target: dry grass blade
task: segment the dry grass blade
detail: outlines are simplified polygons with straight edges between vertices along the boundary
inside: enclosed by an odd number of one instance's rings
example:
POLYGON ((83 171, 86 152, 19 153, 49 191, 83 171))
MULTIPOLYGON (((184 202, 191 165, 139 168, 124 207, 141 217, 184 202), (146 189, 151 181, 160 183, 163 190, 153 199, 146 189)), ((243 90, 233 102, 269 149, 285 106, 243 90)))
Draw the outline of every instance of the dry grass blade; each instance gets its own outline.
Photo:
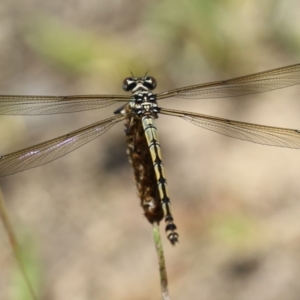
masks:
POLYGON ((168 290, 168 284, 167 273, 164 256, 163 250, 160 233, 159 230, 159 226, 157 223, 153 223, 153 235, 157 254, 158 258, 159 266, 160 279, 162 294, 162 299, 165 300, 171 300, 168 290))
POLYGON ((7 211, 5 207, 5 204, 1 189, 0 190, 0 216, 2 220, 9 239, 9 242, 11 246, 16 259, 23 277, 25 281, 28 288, 30 294, 33 300, 37 300, 35 293, 31 284, 25 268, 20 254, 20 249, 10 222, 7 211))

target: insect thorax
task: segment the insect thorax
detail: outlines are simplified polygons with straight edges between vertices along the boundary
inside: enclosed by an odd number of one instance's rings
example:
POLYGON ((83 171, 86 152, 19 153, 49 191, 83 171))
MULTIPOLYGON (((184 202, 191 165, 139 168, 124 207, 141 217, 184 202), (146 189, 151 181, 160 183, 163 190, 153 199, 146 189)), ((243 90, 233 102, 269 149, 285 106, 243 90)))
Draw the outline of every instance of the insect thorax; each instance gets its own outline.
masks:
POLYGON ((138 91, 134 93, 133 94, 133 98, 131 102, 130 101, 130 106, 133 112, 139 117, 141 117, 147 115, 151 115, 156 118, 157 118, 157 114, 159 113, 160 109, 157 104, 156 99, 156 95, 151 92, 147 91, 138 91))

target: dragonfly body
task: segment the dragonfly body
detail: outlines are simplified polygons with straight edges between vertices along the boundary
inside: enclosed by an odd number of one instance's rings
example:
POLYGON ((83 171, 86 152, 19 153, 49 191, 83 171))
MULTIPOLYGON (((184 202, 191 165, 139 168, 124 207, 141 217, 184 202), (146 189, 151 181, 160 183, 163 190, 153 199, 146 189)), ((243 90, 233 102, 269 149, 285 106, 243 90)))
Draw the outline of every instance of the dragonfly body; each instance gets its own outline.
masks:
POLYGON ((178 236, 171 212, 170 203, 161 152, 157 129, 154 124, 154 120, 157 116, 160 110, 156 101, 156 95, 151 92, 156 86, 156 82, 154 78, 148 77, 136 78, 133 77, 124 79, 123 88, 126 91, 132 90, 133 94, 132 101, 121 110, 117 110, 117 113, 123 114, 127 119, 125 134, 129 136, 127 141, 128 147, 128 152, 129 159, 135 172, 135 179, 142 207, 149 222, 158 224, 164 216, 166 224, 166 230, 168 238, 173 245, 178 241, 178 236))
POLYGON ((147 76, 139 78, 131 77, 124 80, 122 88, 126 91, 131 91, 132 95, 91 95, 69 96, 22 96, 0 95, 0 114, 35 115, 65 113, 102 108, 117 103, 122 103, 122 107, 116 111, 114 116, 37 145, 6 155, 0 156, 0 176, 6 176, 48 163, 67 154, 101 135, 118 122, 125 121, 128 148, 127 152, 133 168, 139 196, 147 219, 152 223, 158 223, 165 218, 168 237, 172 244, 177 243, 178 237, 170 209, 170 205, 157 131, 153 121, 160 114, 178 117, 200 127, 232 137, 266 145, 294 148, 300 149, 300 131, 296 129, 290 129, 267 126, 224 119, 192 112, 188 112, 163 108, 156 103, 167 98, 174 97, 189 99, 196 99, 238 96, 269 91, 293 85, 300 83, 300 63, 271 70, 227 80, 201 84, 180 88, 153 95, 152 90, 157 86, 154 78, 147 76))

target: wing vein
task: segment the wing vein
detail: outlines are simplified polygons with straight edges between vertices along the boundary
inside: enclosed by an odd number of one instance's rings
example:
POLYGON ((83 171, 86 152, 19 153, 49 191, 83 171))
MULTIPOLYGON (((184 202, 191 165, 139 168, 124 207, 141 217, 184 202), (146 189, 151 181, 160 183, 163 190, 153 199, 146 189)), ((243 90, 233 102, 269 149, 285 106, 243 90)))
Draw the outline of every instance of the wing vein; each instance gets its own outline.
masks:
POLYGON ((96 138, 101 135, 117 123, 126 117, 122 115, 118 115, 90 125, 70 133, 36 145, 7 155, 0 156, 0 176, 4 176, 9 175, 42 165, 48 163, 65 155, 71 152, 96 138))
POLYGON ((231 97, 264 92, 279 89, 300 83, 300 64, 296 64, 275 69, 226 80, 194 85, 173 90, 158 94, 156 98, 162 99, 174 96, 175 97, 190 99, 198 99, 227 97, 231 97))
POLYGON ((179 117, 193 124, 206 129, 231 137, 248 141, 255 143, 266 145, 299 149, 300 147, 300 130, 276 127, 267 126, 249 123, 230 120, 201 114, 161 108, 160 113, 179 117))

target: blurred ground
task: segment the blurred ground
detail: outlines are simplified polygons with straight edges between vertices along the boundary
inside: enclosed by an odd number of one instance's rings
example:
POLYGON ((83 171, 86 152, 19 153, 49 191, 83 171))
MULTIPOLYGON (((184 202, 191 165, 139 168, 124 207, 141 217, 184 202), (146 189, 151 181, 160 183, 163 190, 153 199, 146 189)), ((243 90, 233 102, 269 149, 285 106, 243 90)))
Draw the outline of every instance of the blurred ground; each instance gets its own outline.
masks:
MULTIPOLYGON (((63 1, 13 0, 0 3, 0 94, 68 95, 73 94, 120 94, 122 80, 132 72, 137 76, 147 72, 158 80, 158 92, 182 86, 234 77, 300 62, 300 2, 295 0, 207 1, 142 1, 63 1)), ((181 120, 162 116, 157 120, 175 220, 179 228, 180 244, 173 248, 163 236, 172 299, 259 300, 300 299, 300 253, 300 151, 263 146, 232 139, 203 130, 181 120)), ((161 299, 156 255, 151 235, 151 227, 144 218, 135 191, 132 172, 126 159, 123 127, 120 123, 98 139, 56 162, 12 176, 0 179, 7 206, 23 250, 25 261, 40 299, 60 300, 65 299, 161 299)), ((282 90, 232 99, 191 100, 172 99, 162 101, 161 106, 209 114, 232 119, 282 127, 300 128, 300 86, 282 90)), ((0 153, 5 154, 63 134, 110 116, 116 107, 110 107, 100 110, 73 114, 33 117, 6 116, 0 118, 0 153)), ((0 231, 0 299, 25 299, 24 288, 17 276, 18 270, 2 225, 0 231)))

